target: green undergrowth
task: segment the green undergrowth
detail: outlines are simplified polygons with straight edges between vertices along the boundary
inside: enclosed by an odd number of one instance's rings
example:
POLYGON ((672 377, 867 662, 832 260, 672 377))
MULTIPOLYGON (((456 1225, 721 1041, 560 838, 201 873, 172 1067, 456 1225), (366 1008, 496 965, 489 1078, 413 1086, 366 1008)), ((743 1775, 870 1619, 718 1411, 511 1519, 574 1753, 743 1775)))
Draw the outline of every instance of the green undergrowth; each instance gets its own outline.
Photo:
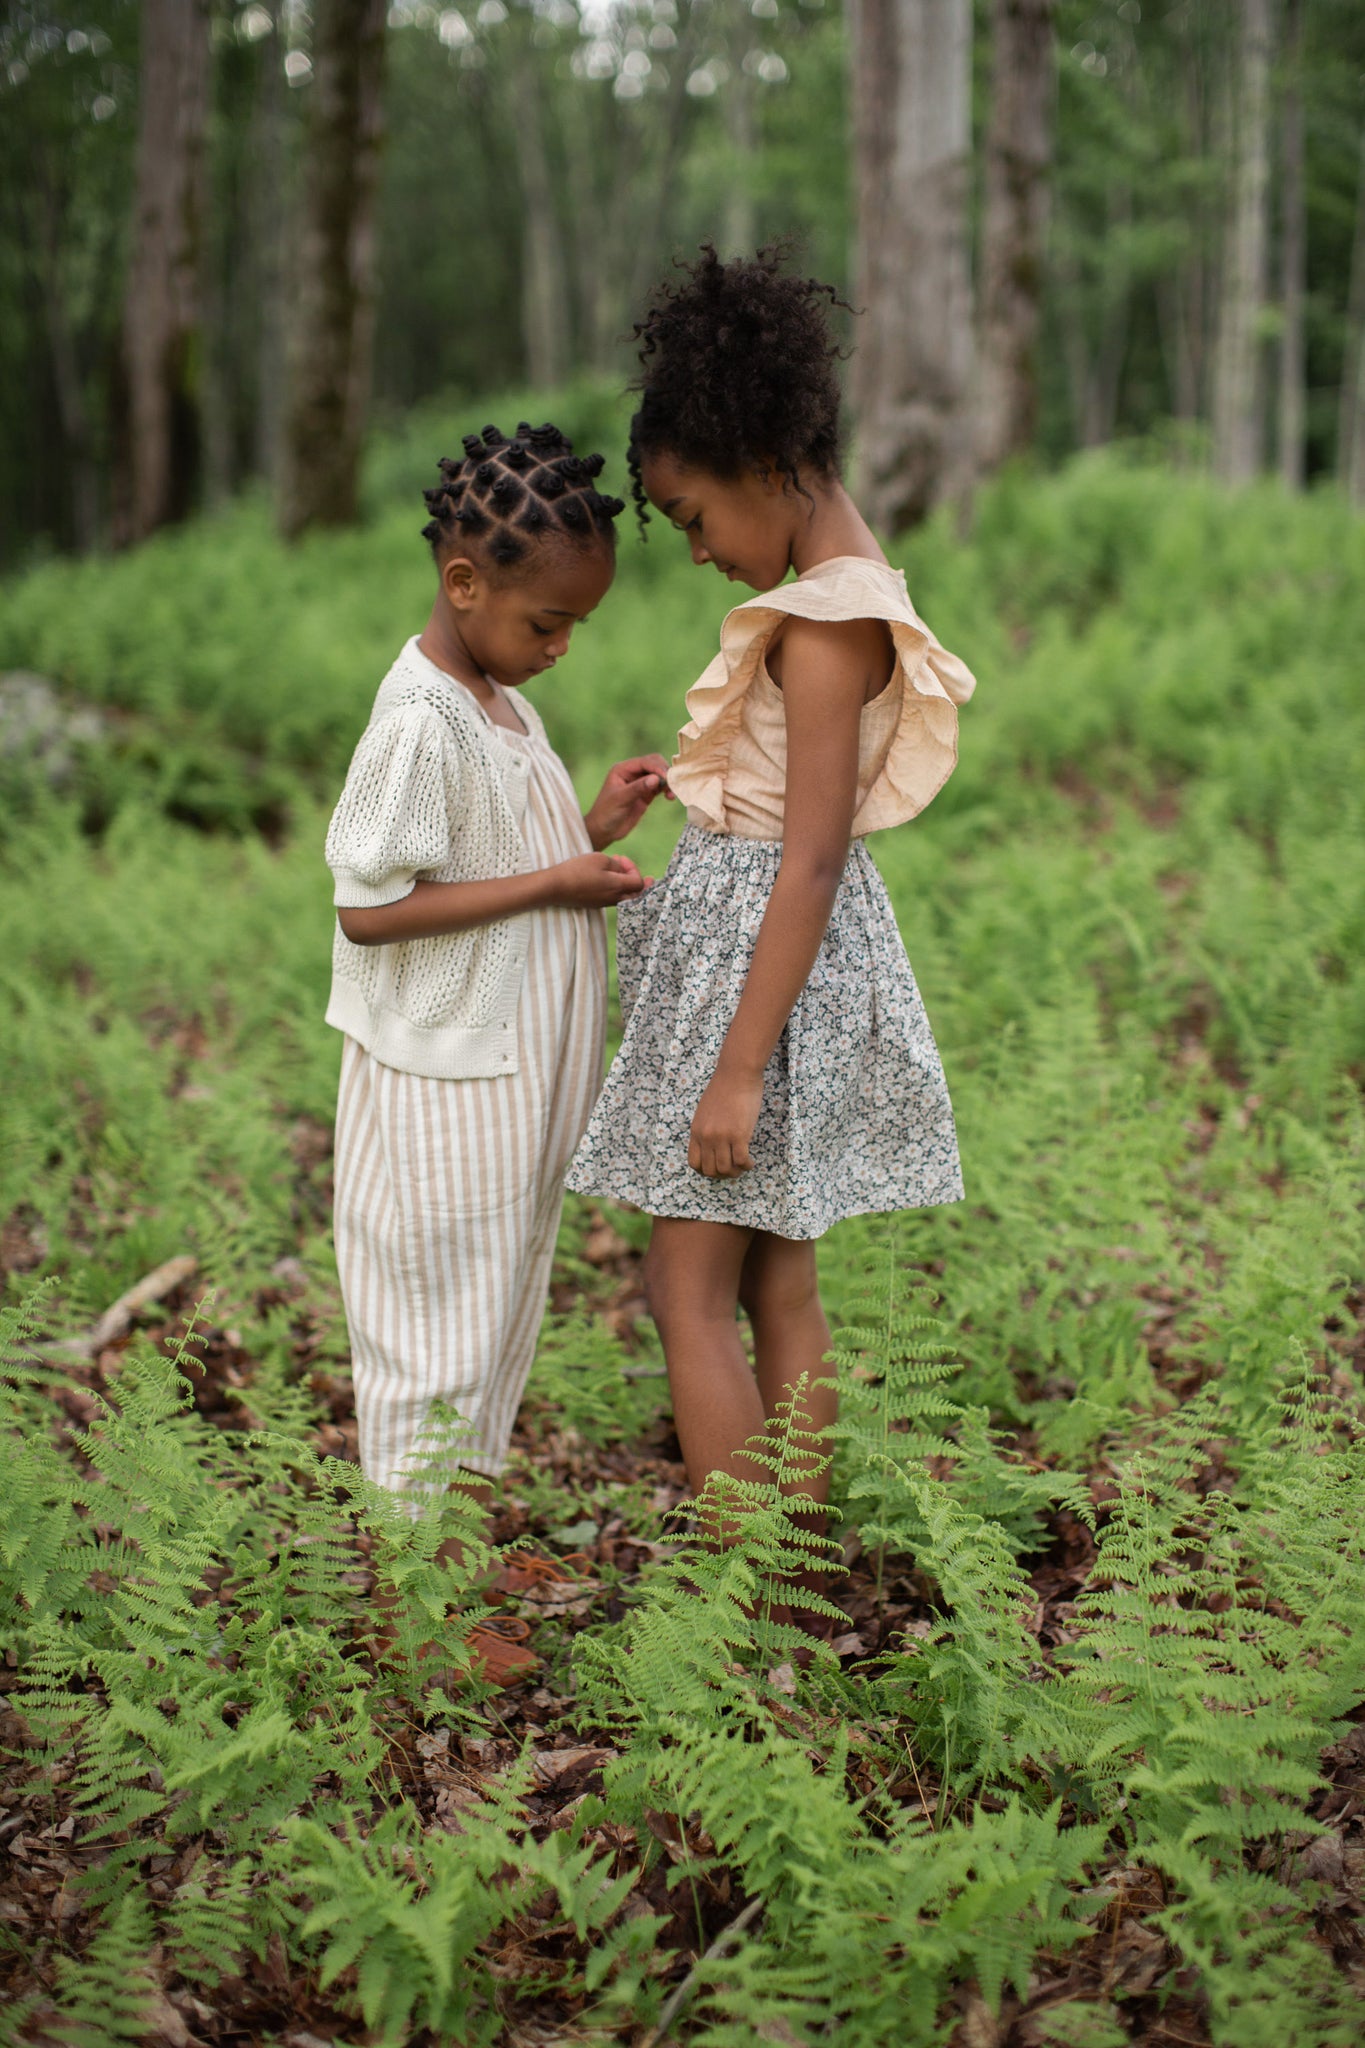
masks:
MULTIPOLYGON (((943 1053, 959 1123, 968 1200, 953 1209, 839 1225, 819 1250, 844 1397, 833 1457, 837 1502, 868 1548, 878 1598, 915 1566, 929 1619, 882 1657, 794 1669, 772 1590, 797 1540, 772 1487, 713 1508, 743 1522, 740 1545, 669 1555, 647 1488, 527 1466, 516 1483, 563 1548, 614 1512, 651 1548, 617 1615, 546 1636, 575 1737, 613 1752, 601 1784, 560 1828, 534 1821, 525 1759, 490 1772, 454 1828, 428 1826, 404 1794, 399 1755, 414 1730, 488 1733, 497 1711, 476 1689, 433 1693, 418 1642, 476 1615, 480 1537, 458 1495, 410 1519, 317 1449, 319 1361, 344 1381, 346 1354, 328 1231, 328 1140, 339 1048, 323 1024, 331 923, 320 851, 330 797, 393 647, 423 621, 430 574, 418 536, 428 420, 375 450, 366 530, 281 552, 259 505, 245 504, 114 563, 48 565, 0 594, 0 667, 28 666, 111 713, 110 737, 55 794, 22 759, 0 768, 0 1167, 12 1481, 0 1500, 0 1615, 27 1757, 77 1818, 81 1899, 48 1958, 51 2012, 6 2017, 15 2042, 65 2019, 68 2038, 139 2041, 169 1969, 204 1991, 279 1950, 334 2005, 338 2041, 500 2041, 549 2001, 565 2041, 630 2039, 688 1982, 670 2039, 948 2042, 965 1998, 1008 2006, 1103 1942, 1141 1879, 1147 1930, 1172 1945, 1181 1996, 1219 2047, 1353 2042, 1360 2018, 1313 1929, 1314 1890, 1301 1874, 1321 1753, 1362 1699, 1359 1495, 1362 1077, 1365 1067, 1365 527, 1332 498, 1240 497, 1113 453, 983 492, 967 541, 935 524, 902 550, 917 605, 979 672, 957 775, 921 820, 874 843, 943 1053), (178 1362, 137 1344, 65 1437, 50 1426, 61 1339, 182 1252, 246 1371, 243 1430, 226 1431, 192 1407, 178 1362), (1092 1530, 1097 1553, 1058 1644, 1040 1649, 1028 1578, 1062 1526, 1092 1530), (369 1570, 396 1583, 398 1648, 378 1681, 359 1660, 369 1570), (677 1897, 698 1901, 690 1947, 666 1917, 677 1897), (436 1563, 441 1538, 464 1532, 465 1565, 436 1563), (155 1866, 201 1845, 171 1891, 155 1866)), ((613 755, 668 742, 729 594, 689 568, 658 523, 538 701, 586 793, 613 755)), ((561 1239, 556 1299, 527 1399, 532 1425, 623 1456, 656 1425, 666 1396, 649 1336, 606 1321, 621 1283, 585 1254, 599 1217, 573 1200, 561 1239)), ((1036 2018, 1034 2039, 1113 2047, 1137 2022, 1100 1969, 1036 2018)), ((666 863, 678 817, 659 807, 636 842, 647 872, 666 863)), ((573 400, 598 435, 611 414, 591 391, 573 400)), ((641 1218, 606 1219, 638 1249, 641 1218)))
MULTIPOLYGON (((1009 1523, 1026 1495, 986 1438, 956 1446, 966 1487, 930 1475, 923 1421, 949 1417, 939 1328, 894 1293, 902 1274, 892 1234, 843 1368, 866 1392, 840 1443, 855 1452, 852 1509, 877 1490, 876 1536, 913 1547, 941 1602, 934 1625, 874 1668, 843 1670, 823 1646, 799 1679, 787 1662, 799 1640, 774 1596, 819 1550, 788 1518, 821 1457, 788 1417, 767 1448, 765 1481, 716 1485, 698 1506, 699 1533, 643 1579, 622 1622, 584 1631, 573 1644, 574 1719, 603 1745, 604 1785, 548 1833, 527 1814, 533 1759, 526 1752, 465 1796, 454 1824, 427 1828, 403 1796, 399 1744, 411 1721, 481 1730, 478 1686, 446 1693, 422 1650, 434 1635, 458 1667, 489 1561, 478 1513, 460 1492, 435 1492, 416 1515, 304 1441, 288 1399, 255 1398, 256 1428, 229 1435, 195 1413, 182 1360, 136 1349, 69 1449, 53 1440, 41 1319, 6 1311, 3 1417, 12 1447, 0 1516, 4 1646, 19 1663, 23 1740, 79 1829, 78 1908, 99 1930, 82 1955, 62 1960, 47 2017, 67 2038, 141 2042, 153 2024, 153 1954, 204 1994, 273 1944, 353 2011, 368 2043, 504 2041, 524 2004, 558 1993, 576 2014, 568 2039, 588 2041, 660 2019, 670 1958, 637 1887, 647 1870, 610 1845, 665 1837, 658 1816, 695 1816, 669 1882, 693 1883, 723 1865, 745 1938, 700 1963, 691 1982, 689 2038, 736 2047, 780 2023, 793 2041, 946 2043, 953 1986, 972 1983, 989 2008, 1094 1933, 1112 1897, 1106 1866, 1159 1873, 1166 1901, 1155 1922, 1198 1981, 1215 2042, 1348 2045, 1359 2013, 1325 1972, 1291 1856, 1256 1851, 1312 1835, 1302 1807, 1365 1682, 1365 1544, 1358 1513, 1365 1449, 1306 1367, 1283 1372, 1255 1413, 1214 1387, 1155 1427, 1125 1460, 1066 1652, 1041 1666, 1009 1523), (388 1585, 389 1652, 375 1674, 357 1644, 375 1620, 366 1568, 388 1585), (189 1877, 168 1897, 150 1875, 189 1849, 189 1877), (500 1955, 516 1942, 523 1967, 512 1984, 500 1955)), ((5 2022, 8 2041, 25 2041, 32 2001, 5 2022)))

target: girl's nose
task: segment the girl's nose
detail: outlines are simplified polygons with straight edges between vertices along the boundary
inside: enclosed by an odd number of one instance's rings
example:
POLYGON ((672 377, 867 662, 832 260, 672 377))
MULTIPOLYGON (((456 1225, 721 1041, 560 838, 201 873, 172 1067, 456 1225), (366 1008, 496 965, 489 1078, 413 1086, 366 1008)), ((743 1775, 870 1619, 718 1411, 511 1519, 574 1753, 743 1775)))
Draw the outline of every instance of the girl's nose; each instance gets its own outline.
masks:
POLYGON ((696 566, 704 566, 710 563, 713 558, 700 538, 693 535, 690 540, 691 558, 696 566))

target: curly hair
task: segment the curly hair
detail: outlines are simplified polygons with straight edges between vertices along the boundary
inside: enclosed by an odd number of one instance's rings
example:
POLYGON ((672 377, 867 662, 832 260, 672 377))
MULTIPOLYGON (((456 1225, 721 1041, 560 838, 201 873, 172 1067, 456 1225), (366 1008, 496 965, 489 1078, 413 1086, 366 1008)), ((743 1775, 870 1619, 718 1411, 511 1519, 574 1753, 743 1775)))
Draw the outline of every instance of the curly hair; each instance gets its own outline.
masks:
POLYGON ((438 563, 455 544, 497 570, 515 572, 528 564, 538 547, 551 540, 585 548, 595 544, 615 548, 615 519, 624 508, 624 500, 599 493, 594 484, 604 465, 602 455, 576 456, 568 439, 551 423, 536 428, 523 421, 510 441, 495 425, 464 437, 465 458, 440 460, 441 483, 423 493, 432 518, 422 531, 438 563))
POLYGON ((728 481, 751 469, 774 469, 797 490, 803 468, 826 478, 839 472, 842 450, 839 385, 835 365, 842 353, 829 330, 830 309, 851 310, 830 285, 785 273, 786 248, 779 243, 725 263, 708 242, 694 263, 678 265, 685 281, 660 284, 645 317, 632 328, 643 370, 633 387, 641 396, 631 423, 628 457, 632 492, 642 532, 649 518, 640 465, 651 455, 665 453, 728 481))

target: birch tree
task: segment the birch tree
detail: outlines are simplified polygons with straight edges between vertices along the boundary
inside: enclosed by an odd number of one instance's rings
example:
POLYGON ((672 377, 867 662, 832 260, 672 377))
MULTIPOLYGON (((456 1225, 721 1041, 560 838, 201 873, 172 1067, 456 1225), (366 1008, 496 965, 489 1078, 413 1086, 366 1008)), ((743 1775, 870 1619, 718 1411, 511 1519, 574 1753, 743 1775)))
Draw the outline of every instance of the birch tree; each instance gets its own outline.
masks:
POLYGON ((864 311, 853 362, 853 395, 857 426, 856 492, 869 519, 889 532, 905 528, 968 487, 971 463, 966 412, 972 360, 971 291, 968 236, 971 0, 849 0, 851 115, 856 185, 854 303, 864 311))
POLYGON ((1266 286, 1268 242, 1269 80, 1271 53, 1271 0, 1239 0, 1239 44, 1232 100, 1233 158, 1232 197, 1221 284, 1213 393, 1213 461, 1215 472, 1229 483, 1245 483, 1261 468, 1263 445, 1260 381, 1260 321, 1266 286))
POLYGON ((1303 0, 1286 0, 1284 19, 1285 84, 1281 114, 1281 333, 1279 367, 1278 447, 1280 474, 1287 487, 1297 490, 1303 486, 1305 467, 1305 352, 1304 307, 1306 283, 1306 232, 1304 138, 1301 71, 1303 48, 1303 0))
POLYGON ((126 390, 126 488, 115 521, 115 539, 138 541, 192 509, 199 468, 199 421, 194 369, 200 328, 201 227, 204 198, 204 144, 209 102, 210 56, 208 0, 142 0, 139 81, 139 119, 131 248, 124 301, 123 349, 126 390))
POLYGON ((1032 444, 1038 409, 1037 348, 1044 280, 1044 256, 1055 109, 1054 0, 995 0, 992 31, 991 102, 986 138, 977 345, 976 454, 978 467, 989 471, 1032 444))
POLYGON ((294 537, 310 526, 350 524, 356 517, 359 462, 369 390, 374 327, 374 208, 380 138, 386 0, 316 0, 297 274, 288 345, 288 391, 281 450, 280 523, 285 536, 294 537))
POLYGON ((519 13, 515 19, 517 45, 511 71, 513 101, 510 112, 523 200, 523 233, 521 265, 523 335, 528 376, 543 389, 560 383, 567 369, 570 335, 568 278, 548 143, 545 102, 528 25, 519 13))

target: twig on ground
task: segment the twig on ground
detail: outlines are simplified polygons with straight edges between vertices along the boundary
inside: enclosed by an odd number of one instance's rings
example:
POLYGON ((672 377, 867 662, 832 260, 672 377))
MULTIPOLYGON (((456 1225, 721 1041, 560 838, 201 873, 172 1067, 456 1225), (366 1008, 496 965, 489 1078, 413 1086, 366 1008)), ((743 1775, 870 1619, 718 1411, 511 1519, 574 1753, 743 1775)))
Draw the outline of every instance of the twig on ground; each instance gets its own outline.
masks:
POLYGON ((197 1270, 198 1260, 191 1254, 181 1254, 167 1261, 134 1284, 109 1307, 87 1333, 59 1341, 45 1348, 68 1357, 96 1357, 101 1350, 127 1334, 138 1311, 160 1301, 192 1277, 197 1270))
POLYGON ((669 2029, 689 2000, 707 1963, 718 1958, 740 1936, 763 1908, 763 1898, 754 1898, 716 1938, 698 1959, 665 2004, 656 2027, 643 2044, 643 2048, 662 2048, 669 2029))

